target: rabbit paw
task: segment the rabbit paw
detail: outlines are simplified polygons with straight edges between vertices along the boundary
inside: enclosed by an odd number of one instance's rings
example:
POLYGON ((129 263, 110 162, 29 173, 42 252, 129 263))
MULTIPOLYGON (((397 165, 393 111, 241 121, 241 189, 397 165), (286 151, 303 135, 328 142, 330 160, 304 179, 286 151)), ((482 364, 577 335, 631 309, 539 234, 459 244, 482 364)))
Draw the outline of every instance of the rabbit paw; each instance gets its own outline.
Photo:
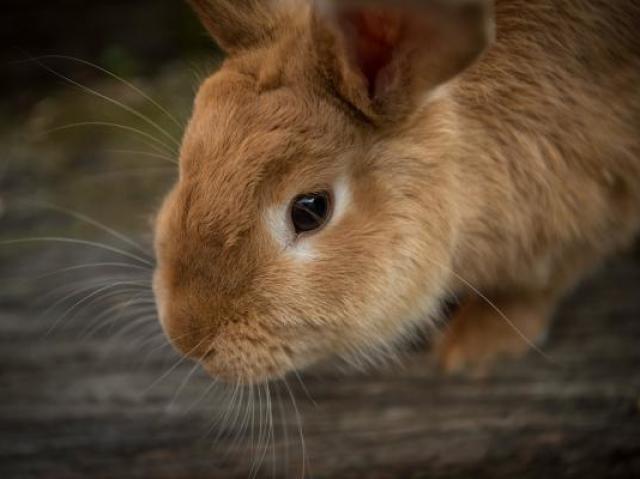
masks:
POLYGON ((456 312, 436 344, 435 352, 437 361, 441 369, 449 373, 465 372, 477 377, 485 376, 492 366, 499 360, 519 357, 527 353, 533 345, 541 342, 544 338, 554 303, 547 298, 538 296, 519 296, 489 300, 476 297, 470 299, 456 312))

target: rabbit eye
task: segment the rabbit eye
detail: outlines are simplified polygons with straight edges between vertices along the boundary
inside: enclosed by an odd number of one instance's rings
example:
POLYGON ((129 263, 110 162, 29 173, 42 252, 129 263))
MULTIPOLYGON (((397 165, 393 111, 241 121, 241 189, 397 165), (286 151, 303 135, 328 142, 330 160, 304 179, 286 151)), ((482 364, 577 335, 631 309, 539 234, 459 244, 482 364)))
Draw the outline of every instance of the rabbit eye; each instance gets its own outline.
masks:
POLYGON ((329 192, 318 192, 300 195, 294 198, 291 209, 291 220, 297 234, 318 230, 327 223, 331 212, 331 198, 329 192))

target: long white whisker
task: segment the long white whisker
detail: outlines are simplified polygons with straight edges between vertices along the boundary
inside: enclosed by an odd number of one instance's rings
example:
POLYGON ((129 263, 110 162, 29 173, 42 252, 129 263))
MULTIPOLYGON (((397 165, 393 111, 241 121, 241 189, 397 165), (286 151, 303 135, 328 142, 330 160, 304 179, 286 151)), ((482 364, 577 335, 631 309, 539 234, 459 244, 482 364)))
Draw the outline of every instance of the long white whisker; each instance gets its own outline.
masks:
MULTIPOLYGON (((126 312, 129 316, 140 313, 149 313, 154 312, 154 308, 151 307, 149 302, 142 298, 138 299, 135 297, 124 302, 113 305, 107 308, 103 311, 83 330, 81 339, 86 339, 99 331, 111 323, 113 323, 118 319, 117 317, 109 318, 110 315, 118 310, 123 311, 127 307, 126 312), (102 322, 106 319, 106 322, 102 322)), ((136 292, 135 290, 128 290, 124 292, 120 291, 118 293, 126 294, 136 292)))
POLYGON ((156 153, 136 150, 118 149, 106 149, 105 152, 120 154, 127 154, 141 156, 163 160, 173 164, 174 165, 178 165, 179 163, 177 160, 169 156, 156 153))
POLYGON ((113 268, 132 269, 141 270, 147 272, 150 270, 146 267, 128 263, 114 262, 102 262, 100 263, 91 263, 67 267, 56 270, 52 272, 37 276, 35 279, 38 280, 44 279, 49 277, 74 271, 86 269, 101 268, 113 268))
POLYGON ((170 141, 178 148, 180 147, 179 141, 164 128, 147 116, 133 108, 115 99, 101 93, 76 81, 38 60, 33 59, 39 66, 59 78, 87 93, 114 105, 141 120, 161 134, 170 141))
POLYGON ((152 268, 155 267, 153 263, 139 256, 118 248, 92 241, 78 239, 74 238, 56 237, 32 237, 28 238, 24 238, 0 241, 0 246, 5 246, 19 244, 43 242, 63 243, 93 247, 114 253, 135 260, 152 268))
POLYGON ((143 340, 136 345, 139 350, 149 347, 151 348, 147 351, 141 363, 144 366, 154 354, 161 352, 166 349, 171 349, 171 343, 166 340, 166 337, 161 330, 154 335, 148 338, 143 340), (154 346, 155 341, 161 343, 157 346, 154 346))
POLYGON ((222 435, 228 428, 230 418, 236 413, 238 405, 236 399, 240 388, 240 384, 238 381, 233 387, 230 399, 224 401, 226 407, 221 415, 212 423, 207 432, 207 435, 211 433, 218 426, 218 430, 213 442, 217 443, 222 435))
POLYGON ((204 400, 216 386, 218 381, 215 378, 211 380, 211 384, 207 387, 201 395, 185 409, 185 415, 187 414, 204 400))
POLYGON ((187 385, 193 375, 199 369, 200 365, 198 362, 195 362, 194 365, 189 372, 185 377, 176 390, 171 400, 165 409, 169 410, 173 408, 178 398, 184 389, 187 385))
POLYGON ((184 127, 183 124, 176 119, 172 114, 155 100, 139 88, 132 83, 105 68, 86 60, 66 55, 44 55, 37 57, 32 57, 31 61, 45 60, 50 59, 60 59, 72 61, 88 66, 103 73, 120 82, 141 96, 169 118, 181 131, 184 127))
POLYGON ((430 257, 426 259, 439 267, 446 269, 468 287, 494 310, 518 335, 527 345, 546 360, 555 364, 557 363, 548 355, 544 352, 518 328, 516 324, 511 320, 485 295, 468 281, 450 268, 431 259, 430 257))
MULTIPOLYGON (((141 344, 146 344, 153 340, 157 340, 164 339, 163 334, 156 320, 157 319, 155 314, 149 314, 145 319, 145 325, 150 327, 145 327, 144 331, 150 330, 143 338, 136 338, 125 345, 125 349, 128 350, 141 351, 141 344)), ((142 360, 146 359, 146 357, 142 360)))
MULTIPOLYGON (((258 432, 254 447, 252 447, 253 453, 252 462, 250 469, 249 476, 250 479, 254 479, 260 466, 258 452, 261 447, 263 430, 262 415, 262 397, 260 384, 254 388, 257 390, 258 400, 258 413, 257 417, 258 427, 258 432)), ((252 439, 252 446, 254 441, 252 439)))
POLYGON ((148 249, 144 247, 129 237, 122 233, 87 215, 77 211, 46 202, 29 202, 28 204, 45 209, 58 212, 93 226, 98 229, 103 231, 125 243, 133 247, 146 256, 149 256, 148 249))
POLYGON ((288 417, 285 413, 283 400, 280 392, 280 388, 276 388, 276 394, 278 401, 278 407, 280 415, 281 421, 281 425, 285 447, 284 448, 284 462, 285 468, 289 469, 289 448, 288 421, 288 417))
POLYGON ((318 405, 316 402, 312 397, 303 381, 301 376, 297 369, 294 369, 293 371, 305 395, 313 405, 314 405, 317 409, 318 405))
POLYGON ((209 336, 207 336, 200 340, 188 353, 181 356, 169 369, 146 388, 144 392, 144 395, 148 394, 153 388, 168 376, 181 364, 187 359, 188 355, 195 351, 199 347, 200 347, 205 340, 209 339, 209 336))
POLYGON ((266 382, 266 389, 268 408, 269 436, 271 451, 272 474, 272 478, 275 478, 276 472, 276 447, 275 430, 274 423, 272 401, 272 397, 269 382, 266 382))
POLYGON ((269 442, 271 430, 268 414, 270 411, 270 401, 268 389, 268 383, 263 383, 258 386, 259 397, 260 401, 259 415, 260 419, 260 431, 258 443, 258 450, 262 450, 254 464, 253 473, 253 477, 256 477, 264 462, 269 449, 269 442), (265 397, 263 405, 262 397, 262 392, 265 397))
MULTIPOLYGON (((157 318, 156 313, 154 308, 150 308, 148 305, 142 304, 141 307, 131 308, 126 311, 129 323, 125 325, 111 337, 109 342, 113 343, 120 337, 124 335, 141 322, 141 318, 145 319, 145 323, 152 322, 150 321, 157 318), (136 315, 144 315, 139 317, 136 315)), ((101 313, 99 318, 93 321, 91 330, 89 332, 83 331, 84 336, 80 339, 85 339, 94 335, 105 328, 112 327, 120 319, 125 320, 125 316, 115 316, 109 319, 106 313, 101 313), (103 318, 107 318, 105 322, 103 318)), ((116 309, 122 309, 127 306, 118 304, 116 309)), ((130 306, 135 306, 139 302, 131 302, 130 306)), ((114 310, 113 307, 108 309, 114 310)))
POLYGON ((291 400, 292 405, 295 413, 298 426, 299 437, 301 446, 302 461, 301 472, 301 478, 304 478, 306 475, 307 457, 306 452, 306 448, 303 431, 302 420, 294 395, 285 378, 283 378, 283 382, 291 400))
POLYGON ((60 321, 67 317, 80 306, 101 293, 110 289, 116 288, 120 286, 127 286, 136 285, 136 282, 126 281, 119 282, 113 283, 102 287, 85 296, 81 299, 68 308, 53 324, 49 330, 47 334, 50 334, 55 328, 60 321))
POLYGON ((131 321, 126 325, 111 338, 107 344, 107 348, 111 347, 119 339, 133 332, 138 328, 149 324, 155 319, 155 314, 146 314, 138 317, 131 321))
POLYGON ((154 144, 163 148, 165 153, 174 154, 175 152, 171 147, 161 140, 148 133, 133 127, 112 122, 98 121, 89 121, 85 122, 81 122, 71 123, 50 129, 43 132, 46 135, 70 129, 84 127, 94 127, 99 126, 123 130, 132 133, 148 140, 154 144))
MULTIPOLYGON (((100 288, 105 285, 113 285, 114 283, 112 279, 107 281, 103 281, 77 289, 57 300, 42 313, 41 313, 40 318, 45 318, 59 306, 69 300, 95 288, 100 288)), ((109 293, 106 293, 100 297, 102 301, 111 297, 138 291, 138 289, 129 288, 118 286, 116 290, 109 293)), ((65 316, 61 315, 48 330, 47 335, 51 333, 56 328, 59 323, 65 319, 65 316)))
MULTIPOLYGON (((107 284, 111 284, 117 281, 128 280, 135 280, 142 285, 147 280, 143 279, 138 279, 134 276, 129 277, 123 276, 103 276, 93 280, 89 280, 84 278, 80 280, 66 283, 58 287, 53 289, 45 294, 36 301, 42 304, 50 298, 60 294, 71 287, 75 287, 70 292, 61 297, 46 309, 41 316, 45 316, 55 309, 59 304, 63 303, 67 300, 84 292, 107 284), (81 285, 83 287, 75 288, 76 285, 81 285)), ((148 280, 149 290, 149 297, 151 297, 151 282, 148 280)))

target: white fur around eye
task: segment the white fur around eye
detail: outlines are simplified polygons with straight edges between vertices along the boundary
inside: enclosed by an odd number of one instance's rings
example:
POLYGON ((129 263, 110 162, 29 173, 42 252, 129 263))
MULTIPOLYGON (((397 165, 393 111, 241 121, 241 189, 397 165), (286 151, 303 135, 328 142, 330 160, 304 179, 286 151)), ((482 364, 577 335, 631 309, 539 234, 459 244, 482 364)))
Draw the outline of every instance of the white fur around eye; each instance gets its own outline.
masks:
POLYGON ((280 204, 269 207, 265 212, 265 223, 268 231, 279 246, 283 249, 289 247, 295 238, 295 235, 290 226, 288 216, 289 204, 280 204))
MULTIPOLYGON (((293 229, 290 218, 290 203, 288 202, 268 207, 265 213, 265 222, 267 229, 281 249, 296 259, 304 261, 313 261, 319 254, 315 244, 316 234, 304 235, 298 238, 293 229)), ((351 195, 347 179, 340 178, 333 186, 333 212, 328 224, 317 235, 326 233, 340 221, 351 204, 351 195)))
POLYGON ((335 183, 333 192, 334 194, 334 210, 328 226, 326 227, 331 227, 332 224, 335 224, 340 221, 349 207, 351 202, 351 194, 347 179, 342 177, 335 183))

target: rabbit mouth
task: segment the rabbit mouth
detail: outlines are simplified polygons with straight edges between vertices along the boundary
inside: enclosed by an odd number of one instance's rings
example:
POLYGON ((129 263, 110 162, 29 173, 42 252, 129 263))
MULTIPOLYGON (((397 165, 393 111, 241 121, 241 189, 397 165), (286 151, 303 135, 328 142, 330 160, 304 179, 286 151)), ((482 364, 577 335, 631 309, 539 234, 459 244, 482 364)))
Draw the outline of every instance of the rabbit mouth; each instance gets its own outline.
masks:
POLYGON ((292 368, 267 359, 263 361, 249 363, 245 361, 230 361, 224 360, 217 355, 213 354, 212 356, 202 359, 200 362, 204 370, 215 379, 228 384, 239 384, 248 385, 264 383, 284 377, 292 368))
POLYGON ((216 346, 210 349, 199 361, 205 371, 214 378, 225 383, 256 384, 282 378, 296 367, 287 347, 266 344, 261 346, 245 341, 217 341, 216 346))

